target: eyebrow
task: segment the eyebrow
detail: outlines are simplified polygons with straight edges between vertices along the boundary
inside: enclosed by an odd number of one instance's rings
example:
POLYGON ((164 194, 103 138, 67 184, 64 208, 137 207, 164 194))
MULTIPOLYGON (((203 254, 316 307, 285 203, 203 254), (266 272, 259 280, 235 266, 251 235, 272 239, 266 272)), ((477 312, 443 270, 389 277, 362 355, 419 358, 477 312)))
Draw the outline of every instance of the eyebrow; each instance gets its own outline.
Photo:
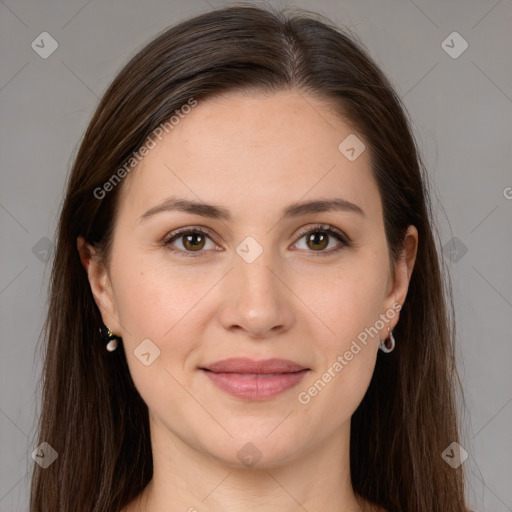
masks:
MULTIPOLYGON (((139 217, 139 223, 159 213, 173 211, 178 211, 214 219, 219 219, 228 221, 232 219, 230 212, 225 208, 220 206, 178 198, 170 197, 165 200, 160 204, 150 209, 139 217)), ((294 203, 285 208, 283 214, 283 218, 295 218, 307 214, 338 211, 354 213, 366 218, 364 211, 356 204, 347 200, 339 198, 316 200, 305 202, 300 202, 294 203)))

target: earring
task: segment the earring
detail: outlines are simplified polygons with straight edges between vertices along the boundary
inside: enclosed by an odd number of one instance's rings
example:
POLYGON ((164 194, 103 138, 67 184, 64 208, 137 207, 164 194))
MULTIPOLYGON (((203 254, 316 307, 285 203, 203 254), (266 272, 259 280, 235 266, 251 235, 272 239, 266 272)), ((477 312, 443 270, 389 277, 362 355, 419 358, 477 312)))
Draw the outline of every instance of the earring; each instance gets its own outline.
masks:
POLYGON ((103 343, 106 344, 106 350, 110 352, 115 351, 118 345, 118 340, 122 341, 121 337, 113 333, 111 329, 108 327, 101 326, 99 329, 102 339, 103 343))
POLYGON ((389 337, 390 343, 389 345, 386 338, 383 343, 382 339, 379 344, 379 349, 386 353, 392 352, 395 347, 395 339, 388 326, 389 337))

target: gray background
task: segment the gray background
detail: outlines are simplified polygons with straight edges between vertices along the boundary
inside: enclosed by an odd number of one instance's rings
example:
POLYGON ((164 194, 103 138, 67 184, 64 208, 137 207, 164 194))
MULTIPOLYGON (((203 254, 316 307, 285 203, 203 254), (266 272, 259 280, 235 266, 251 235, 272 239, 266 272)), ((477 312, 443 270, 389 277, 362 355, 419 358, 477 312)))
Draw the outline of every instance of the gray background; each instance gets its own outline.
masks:
MULTIPOLYGON (((512 245, 512 146, 512 0, 464 1, 389 0, 314 1, 271 3, 278 6, 295 5, 320 12, 355 31, 393 83, 409 110, 434 189, 434 207, 453 282, 457 319, 458 361, 468 407, 463 416, 461 444, 470 455, 464 463, 468 474, 468 499, 475 511, 512 511, 512 379, 510 369, 512 353, 509 319, 512 314, 512 273, 509 268, 512 245), (457 58, 452 58, 441 45, 451 32, 458 31, 470 46, 457 58)), ((6 0, 0 3, 0 106, 1 112, 0 269, 0 511, 20 511, 28 509, 28 491, 38 403, 37 379, 41 368, 41 354, 35 350, 44 319, 52 244, 65 180, 80 140, 101 95, 125 62, 160 30, 190 16, 229 4, 212 0, 166 1, 73 0, 69 1, 6 0), (44 60, 30 45, 45 30, 59 43, 56 51, 44 60)), ((448 42, 457 51, 461 42, 448 42)))

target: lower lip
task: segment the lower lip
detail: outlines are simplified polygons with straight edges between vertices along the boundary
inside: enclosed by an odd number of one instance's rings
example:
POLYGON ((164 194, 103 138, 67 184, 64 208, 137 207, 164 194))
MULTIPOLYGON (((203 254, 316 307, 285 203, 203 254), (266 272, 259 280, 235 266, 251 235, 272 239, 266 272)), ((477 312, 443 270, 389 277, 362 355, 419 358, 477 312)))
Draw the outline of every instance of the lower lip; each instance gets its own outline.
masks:
POLYGON ((275 374, 248 374, 226 373, 218 373, 202 370, 205 375, 219 388, 237 397, 252 401, 261 400, 275 396, 297 385, 304 377, 308 370, 303 370, 298 372, 275 374))

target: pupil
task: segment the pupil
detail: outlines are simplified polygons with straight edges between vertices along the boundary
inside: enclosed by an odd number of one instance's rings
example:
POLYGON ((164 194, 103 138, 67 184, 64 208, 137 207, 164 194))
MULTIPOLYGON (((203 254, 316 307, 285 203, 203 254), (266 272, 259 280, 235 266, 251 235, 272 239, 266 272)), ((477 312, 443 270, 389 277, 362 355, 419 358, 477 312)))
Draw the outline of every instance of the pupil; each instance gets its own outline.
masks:
MULTIPOLYGON (((198 241, 194 242, 194 239, 198 237, 202 239, 202 234, 188 234, 190 235, 186 235, 185 240, 185 244, 184 244, 186 248, 193 248, 191 249, 198 248, 202 248, 202 246, 198 247, 197 242, 198 241), (188 244, 192 246, 193 247, 188 247, 187 243, 188 244)), ((201 245, 201 241, 199 241, 199 245, 201 245)))
POLYGON ((325 243, 327 239, 327 237, 324 233, 318 232, 317 233, 311 234, 310 237, 309 241, 314 243, 313 244, 313 248, 323 248, 327 245, 325 243))

